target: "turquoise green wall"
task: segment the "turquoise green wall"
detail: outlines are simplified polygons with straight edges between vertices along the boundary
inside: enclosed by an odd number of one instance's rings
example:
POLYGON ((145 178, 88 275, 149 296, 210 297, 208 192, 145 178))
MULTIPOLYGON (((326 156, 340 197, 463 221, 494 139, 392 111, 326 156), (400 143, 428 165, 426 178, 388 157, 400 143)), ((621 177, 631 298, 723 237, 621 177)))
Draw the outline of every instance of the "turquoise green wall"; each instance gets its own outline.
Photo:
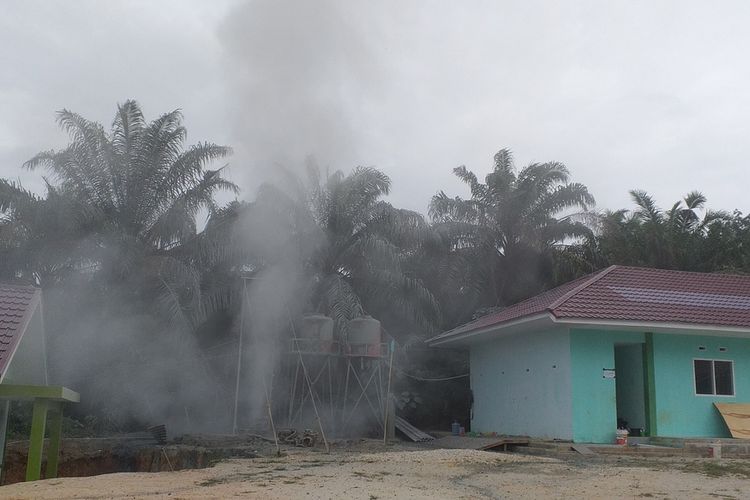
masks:
POLYGON ((617 421, 615 379, 603 378, 603 369, 615 369, 614 348, 615 343, 641 343, 645 341, 644 333, 597 330, 572 329, 570 333, 573 430, 573 438, 575 442, 612 443, 615 439, 617 421))
POLYGON ((669 437, 730 437, 729 432, 715 407, 713 402, 750 402, 750 339, 685 335, 653 334, 656 396, 656 414, 658 435, 669 437), (693 368, 693 358, 733 360, 734 364, 735 397, 695 396, 693 368), (699 351, 697 346, 706 346, 706 351, 699 351), (719 347, 726 347, 728 352, 719 352, 719 347))
MULTIPOLYGON (((654 378, 656 434, 665 437, 729 437, 729 433, 713 402, 750 402, 750 339, 706 336, 653 333, 654 378), (694 358, 733 360, 734 364, 735 397, 695 395, 693 364, 694 358), (727 348, 727 352, 719 352, 719 347, 727 348), (705 346, 707 350, 699 351, 698 346, 705 346)), ((602 378, 602 368, 615 368, 614 345, 645 342, 645 333, 581 329, 572 329, 570 333, 573 439, 577 442, 610 443, 614 441, 617 417, 616 396, 616 380, 602 378)))

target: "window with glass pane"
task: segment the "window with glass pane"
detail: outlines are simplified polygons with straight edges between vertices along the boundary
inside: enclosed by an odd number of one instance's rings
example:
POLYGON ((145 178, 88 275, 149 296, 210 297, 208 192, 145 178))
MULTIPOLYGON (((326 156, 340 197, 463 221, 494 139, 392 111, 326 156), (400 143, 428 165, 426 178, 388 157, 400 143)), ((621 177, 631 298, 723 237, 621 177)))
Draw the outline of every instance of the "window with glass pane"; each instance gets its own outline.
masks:
POLYGON ((696 394, 706 395, 710 395, 714 394, 713 389, 713 365, 711 360, 694 360, 695 384, 696 394))
POLYGON ((727 395, 729 396, 734 395, 732 361, 714 361, 714 369, 715 391, 715 395, 727 395))
POLYGON ((724 360, 694 360, 695 390, 696 394, 701 395, 709 395, 734 396, 733 368, 733 362, 724 360))

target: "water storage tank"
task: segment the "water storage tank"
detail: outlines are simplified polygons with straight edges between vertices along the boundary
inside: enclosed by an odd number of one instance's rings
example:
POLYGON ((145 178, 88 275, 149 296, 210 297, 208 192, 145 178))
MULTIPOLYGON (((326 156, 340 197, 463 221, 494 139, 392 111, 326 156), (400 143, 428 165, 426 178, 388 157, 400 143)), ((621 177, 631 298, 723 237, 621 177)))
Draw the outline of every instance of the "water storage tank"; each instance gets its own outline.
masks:
POLYGON ((334 352, 337 346, 334 342, 334 322, 332 318, 323 315, 315 314, 311 314, 303 316, 297 338, 295 351, 329 353, 334 352))
POLYGON ((369 316, 356 318, 349 321, 347 343, 348 346, 347 353, 353 356, 358 356, 379 357, 381 354, 381 326, 379 321, 369 316))
POLYGON ((333 341, 333 332, 334 322, 332 318, 323 315, 315 314, 310 314, 303 316, 302 321, 301 329, 299 337, 307 339, 317 339, 325 341, 333 341))

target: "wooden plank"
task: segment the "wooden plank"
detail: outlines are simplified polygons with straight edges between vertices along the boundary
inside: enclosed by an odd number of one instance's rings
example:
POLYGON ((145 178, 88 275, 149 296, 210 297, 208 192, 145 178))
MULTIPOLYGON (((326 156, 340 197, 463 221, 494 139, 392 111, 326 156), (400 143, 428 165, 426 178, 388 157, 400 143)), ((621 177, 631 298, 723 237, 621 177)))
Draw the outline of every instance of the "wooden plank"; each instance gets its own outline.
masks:
POLYGON ((506 450, 508 445, 528 445, 530 439, 523 437, 477 437, 448 436, 435 440, 432 444, 437 447, 443 448, 456 449, 489 450, 503 446, 506 450))
POLYGON ((574 444, 570 446, 572 449, 580 454, 585 455, 595 455, 595 454, 591 449, 584 445, 578 444, 574 444))
POLYGON ((750 439, 750 404, 746 403, 713 403, 721 415, 730 431, 733 438, 750 439))
POLYGON ((508 451, 507 450, 508 445, 528 445, 529 440, 525 438, 514 438, 506 437, 489 444, 481 447, 479 450, 488 450, 496 448, 502 446, 504 451, 508 451))

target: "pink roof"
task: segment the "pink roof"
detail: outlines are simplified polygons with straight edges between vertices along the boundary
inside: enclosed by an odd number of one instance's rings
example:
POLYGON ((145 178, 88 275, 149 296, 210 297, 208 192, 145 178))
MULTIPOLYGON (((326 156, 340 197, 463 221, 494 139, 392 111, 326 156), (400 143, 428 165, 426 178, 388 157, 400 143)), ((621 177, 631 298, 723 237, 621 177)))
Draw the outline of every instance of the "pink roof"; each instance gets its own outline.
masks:
POLYGON ((41 294, 39 289, 29 286, 0 284, 0 380, 2 379, 8 367, 10 361, 28 325, 39 302, 41 294))
POLYGON ((702 273, 620 266, 613 266, 570 282, 492 314, 483 317, 435 337, 431 341, 440 340, 492 326, 498 326, 519 319, 544 313, 548 313, 557 319, 615 321, 684 324, 723 327, 750 328, 750 276, 702 273))

